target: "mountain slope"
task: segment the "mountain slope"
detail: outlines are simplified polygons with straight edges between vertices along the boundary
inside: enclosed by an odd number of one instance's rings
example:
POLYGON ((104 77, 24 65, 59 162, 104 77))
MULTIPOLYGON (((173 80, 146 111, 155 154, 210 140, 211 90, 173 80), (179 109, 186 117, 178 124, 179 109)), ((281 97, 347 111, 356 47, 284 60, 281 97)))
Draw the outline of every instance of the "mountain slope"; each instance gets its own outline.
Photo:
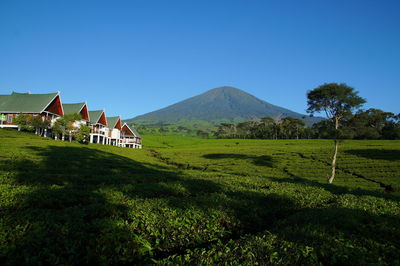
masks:
MULTIPOLYGON (((202 94, 187 99, 164 108, 127 120, 127 122, 154 121, 171 122, 201 120, 210 122, 223 120, 230 121, 246 121, 268 116, 273 117, 283 117, 290 116, 296 118, 301 119, 305 116, 288 109, 273 105, 239 89, 231 87, 219 87, 208 91, 202 94)), ((306 117, 308 123, 321 120, 319 118, 312 118, 306 117)))

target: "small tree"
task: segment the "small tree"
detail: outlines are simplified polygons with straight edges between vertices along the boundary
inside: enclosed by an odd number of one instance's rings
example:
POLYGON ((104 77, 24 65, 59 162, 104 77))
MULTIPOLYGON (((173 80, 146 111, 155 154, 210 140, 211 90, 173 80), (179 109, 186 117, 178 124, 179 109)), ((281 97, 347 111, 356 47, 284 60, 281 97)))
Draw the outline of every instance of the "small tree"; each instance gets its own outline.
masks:
POLYGON ((41 136, 45 133, 44 129, 46 129, 50 126, 50 122, 48 120, 43 118, 39 115, 35 116, 32 116, 30 120, 30 125, 36 130, 35 134, 37 134, 40 136, 41 136))
POLYGON ((201 130, 197 130, 196 135, 201 138, 205 138, 205 139, 209 138, 209 133, 205 131, 201 130))
POLYGON ((75 126, 74 122, 81 120, 82 118, 83 117, 79 114, 76 113, 72 114, 68 114, 61 117, 55 122, 52 128, 53 132, 53 133, 58 134, 66 135, 69 137, 69 141, 71 142, 73 137, 76 137, 78 134, 79 128, 75 126))
POLYGON ((307 93, 308 102, 308 107, 307 112, 311 114, 322 111, 326 113, 327 118, 333 122, 335 127, 335 136, 334 143, 335 149, 332 161, 332 173, 330 177, 328 177, 328 182, 332 183, 335 177, 336 163, 339 141, 338 143, 339 133, 340 121, 347 116, 351 116, 353 111, 357 108, 361 107, 365 100, 357 95, 357 91, 343 83, 342 84, 332 83, 324 84, 312 90, 307 93))
POLYGON ((225 123, 221 123, 218 128, 216 134, 215 134, 217 138, 232 138, 236 137, 237 129, 236 125, 235 124, 225 123))
POLYGON ((19 114, 17 118, 15 119, 15 123, 18 125, 19 129, 29 131, 33 131, 34 129, 32 125, 31 124, 31 116, 27 114, 19 114))
POLYGON ((260 122, 258 126, 257 137, 260 138, 269 139, 267 138, 273 139, 275 136, 276 121, 273 118, 269 117, 264 117, 260 119, 260 122))
POLYGON ((53 125, 52 129, 52 133, 55 135, 55 139, 57 139, 58 135, 63 134, 64 134, 64 130, 62 122, 63 122, 62 119, 58 119, 58 121, 57 119, 53 125))
POLYGON ((283 118, 280 124, 281 131, 283 135, 283 138, 292 139, 297 138, 295 139, 299 139, 299 135, 301 135, 304 129, 305 123, 301 120, 290 117, 287 117, 283 118))
POLYGON ((81 125, 77 131, 75 136, 77 141, 84 144, 88 144, 88 139, 90 135, 90 127, 89 127, 85 125, 81 125))

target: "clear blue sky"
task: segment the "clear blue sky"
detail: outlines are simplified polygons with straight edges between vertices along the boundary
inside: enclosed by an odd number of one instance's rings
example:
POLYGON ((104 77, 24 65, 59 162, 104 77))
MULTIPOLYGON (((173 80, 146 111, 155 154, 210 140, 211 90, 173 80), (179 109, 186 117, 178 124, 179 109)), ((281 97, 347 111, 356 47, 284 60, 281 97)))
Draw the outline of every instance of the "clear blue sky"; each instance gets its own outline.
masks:
POLYGON ((305 0, 243 1, 168 0, 152 1, 34 1, 0 0, 0 94, 16 91, 38 93, 61 91, 63 102, 87 101, 90 109, 105 108, 107 115, 120 115, 125 119, 161 108, 213 88, 226 85, 237 87, 271 103, 305 114, 306 107, 306 91, 326 82, 344 82, 358 90, 360 95, 368 100, 365 108, 374 107, 397 113, 400 111, 400 1, 305 0))

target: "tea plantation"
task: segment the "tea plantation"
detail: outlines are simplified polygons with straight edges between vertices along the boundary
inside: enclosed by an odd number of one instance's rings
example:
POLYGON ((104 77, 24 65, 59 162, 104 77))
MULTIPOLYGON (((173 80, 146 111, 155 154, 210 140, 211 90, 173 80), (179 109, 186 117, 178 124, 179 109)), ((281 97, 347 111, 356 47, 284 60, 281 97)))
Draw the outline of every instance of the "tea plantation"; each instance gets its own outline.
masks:
POLYGON ((400 141, 346 141, 340 146, 336 179, 332 185, 326 184, 326 176, 331 172, 329 163, 332 150, 332 142, 327 140, 224 140, 170 137, 144 136, 144 150, 95 145, 83 145, 47 139, 16 131, 0 130, 0 265, 49 264, 53 265, 102 264, 297 264, 317 265, 324 264, 357 264, 400 265, 400 141))

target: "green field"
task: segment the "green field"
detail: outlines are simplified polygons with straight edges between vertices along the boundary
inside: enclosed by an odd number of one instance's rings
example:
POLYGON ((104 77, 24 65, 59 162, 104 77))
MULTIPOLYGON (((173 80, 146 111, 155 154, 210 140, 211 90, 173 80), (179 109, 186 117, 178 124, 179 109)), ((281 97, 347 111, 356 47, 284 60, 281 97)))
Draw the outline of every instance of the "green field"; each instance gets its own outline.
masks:
POLYGON ((31 134, 0 129, 0 265, 41 264, 220 264, 341 264, 381 264, 400 265, 400 141, 346 141, 341 144, 338 161, 338 172, 333 185, 326 184, 332 145, 330 140, 226 140, 171 137, 144 136, 144 149, 138 150, 97 145, 82 145, 37 137, 31 134))

